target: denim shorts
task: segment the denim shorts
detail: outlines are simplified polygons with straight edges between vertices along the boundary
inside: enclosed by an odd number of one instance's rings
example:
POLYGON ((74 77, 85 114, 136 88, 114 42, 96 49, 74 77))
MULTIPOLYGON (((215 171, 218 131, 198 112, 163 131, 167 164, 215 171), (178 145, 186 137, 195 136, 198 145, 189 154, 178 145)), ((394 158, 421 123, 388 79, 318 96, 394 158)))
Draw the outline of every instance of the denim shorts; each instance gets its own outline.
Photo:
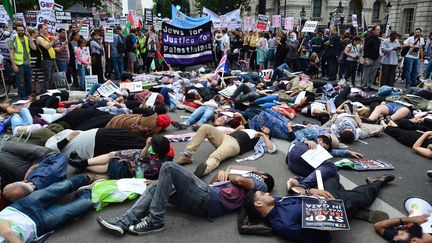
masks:
MULTIPOLYGON (((387 108, 389 109, 389 113, 388 115, 390 116, 394 114, 395 112, 401 108, 405 107, 404 105, 397 103, 388 103, 390 104, 386 104, 387 108)), ((409 117, 411 117, 411 110, 408 116, 409 117)))

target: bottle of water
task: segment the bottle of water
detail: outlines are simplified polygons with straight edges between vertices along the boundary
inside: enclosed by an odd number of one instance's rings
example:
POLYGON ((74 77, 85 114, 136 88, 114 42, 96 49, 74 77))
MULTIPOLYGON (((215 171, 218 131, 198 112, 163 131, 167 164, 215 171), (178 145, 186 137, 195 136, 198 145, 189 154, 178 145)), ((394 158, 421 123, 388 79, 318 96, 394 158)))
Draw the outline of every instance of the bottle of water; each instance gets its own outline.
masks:
POLYGON ((138 162, 136 166, 135 177, 136 178, 138 178, 143 179, 144 177, 144 172, 143 167, 141 162, 138 162))

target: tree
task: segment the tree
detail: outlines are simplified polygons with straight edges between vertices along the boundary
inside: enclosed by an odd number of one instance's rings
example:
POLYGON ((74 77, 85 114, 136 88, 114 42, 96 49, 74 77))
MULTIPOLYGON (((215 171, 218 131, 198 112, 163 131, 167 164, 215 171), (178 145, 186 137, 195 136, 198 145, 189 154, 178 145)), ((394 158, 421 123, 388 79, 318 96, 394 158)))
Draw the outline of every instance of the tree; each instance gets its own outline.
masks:
POLYGON ((218 15, 224 14, 239 8, 242 10, 240 11, 246 11, 250 10, 250 0, 196 0, 195 5, 195 6, 199 13, 202 13, 203 6, 215 13, 220 14, 218 15))
MULTIPOLYGON (((158 17, 165 18, 165 17, 170 18, 171 18, 171 4, 177 1, 167 0, 153 0, 154 5, 153 10, 153 14, 158 17), (159 1, 161 8, 161 16, 157 16, 157 10, 158 12, 157 4, 159 1)), ((181 8, 180 7, 180 11, 188 15, 190 10, 189 4, 188 1, 178 1, 181 8)))

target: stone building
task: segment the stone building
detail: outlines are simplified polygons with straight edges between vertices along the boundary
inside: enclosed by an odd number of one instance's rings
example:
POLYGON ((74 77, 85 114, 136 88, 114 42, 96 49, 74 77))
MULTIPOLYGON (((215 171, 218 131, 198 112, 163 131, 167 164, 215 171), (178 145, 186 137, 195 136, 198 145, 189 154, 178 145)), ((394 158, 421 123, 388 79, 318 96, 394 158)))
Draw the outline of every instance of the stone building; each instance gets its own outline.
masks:
MULTIPOLYGON (((348 26, 352 25, 351 18, 352 14, 357 14, 359 27, 365 26, 380 25, 384 27, 388 21, 390 28, 406 36, 413 31, 415 27, 421 27, 426 35, 432 30, 432 0, 359 0, 264 0, 266 13, 264 14, 271 16, 277 14, 284 16, 294 17, 298 25, 300 22, 300 13, 303 7, 306 13, 305 20, 318 20, 321 27, 326 27, 330 21, 330 13, 334 11, 340 4, 343 8, 342 16, 344 20, 343 25, 348 26)), ((250 7, 250 11, 241 14, 244 16, 251 16, 257 20, 259 9, 259 0, 251 0, 250 7)), ((191 4, 191 14, 198 12, 193 5, 194 0, 188 0, 191 4)))

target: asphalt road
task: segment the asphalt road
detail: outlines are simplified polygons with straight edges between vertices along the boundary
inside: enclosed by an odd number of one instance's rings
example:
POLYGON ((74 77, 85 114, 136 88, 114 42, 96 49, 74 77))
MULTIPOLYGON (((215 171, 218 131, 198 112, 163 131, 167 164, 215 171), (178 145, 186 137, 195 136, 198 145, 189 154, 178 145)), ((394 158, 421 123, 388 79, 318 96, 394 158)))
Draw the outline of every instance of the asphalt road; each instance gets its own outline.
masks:
MULTIPOLYGON (((240 235, 237 230, 237 214, 235 213, 218 218, 215 222, 210 222, 203 218, 194 217, 180 212, 170 207, 166 215, 166 231, 145 236, 126 235, 121 238, 110 235, 101 230, 95 220, 97 214, 106 217, 117 216, 132 206, 133 202, 125 202, 109 206, 97 213, 92 211, 67 225, 48 238, 47 242, 115 242, 119 241, 130 242, 246 242, 286 242, 281 238, 276 236, 272 237, 245 235, 240 235)), ((405 214, 403 207, 404 200, 410 196, 419 196, 430 200, 431 190, 431 181, 424 173, 432 167, 430 161, 413 153, 411 149, 400 144, 387 135, 379 138, 371 138, 366 140, 367 144, 359 142, 354 143, 349 149, 361 152, 368 158, 379 158, 390 162, 397 168, 390 172, 396 175, 396 180, 381 190, 378 201, 371 208, 383 209, 395 217, 405 214)), ((289 143, 285 141, 274 139, 279 149, 276 154, 268 154, 256 161, 241 162, 242 165, 253 165, 273 175, 276 180, 276 184, 273 195, 285 195, 287 179, 293 176, 284 163, 289 143)), ((371 224, 357 220, 350 220, 351 230, 343 232, 333 232, 333 242, 342 243, 350 242, 359 243, 385 242, 375 233, 371 224)), ((366 176, 378 176, 384 172, 359 172, 344 170, 340 171, 342 184, 348 188, 358 185, 364 184, 366 176)), ((209 143, 205 142, 194 157, 194 163, 185 167, 193 172, 198 162, 204 162, 213 149, 209 143)), ((187 143, 174 143, 177 159, 187 143)), ((226 169, 227 165, 238 164, 232 159, 221 164, 220 169, 226 169)), ((169 126, 167 134, 186 132, 191 130, 181 131, 169 126)), ((181 111, 169 114, 175 119, 185 113, 181 111)), ((300 122, 304 120, 310 120, 299 115, 294 122, 300 122)), ((215 173, 215 172, 203 179, 207 182, 215 173)))

